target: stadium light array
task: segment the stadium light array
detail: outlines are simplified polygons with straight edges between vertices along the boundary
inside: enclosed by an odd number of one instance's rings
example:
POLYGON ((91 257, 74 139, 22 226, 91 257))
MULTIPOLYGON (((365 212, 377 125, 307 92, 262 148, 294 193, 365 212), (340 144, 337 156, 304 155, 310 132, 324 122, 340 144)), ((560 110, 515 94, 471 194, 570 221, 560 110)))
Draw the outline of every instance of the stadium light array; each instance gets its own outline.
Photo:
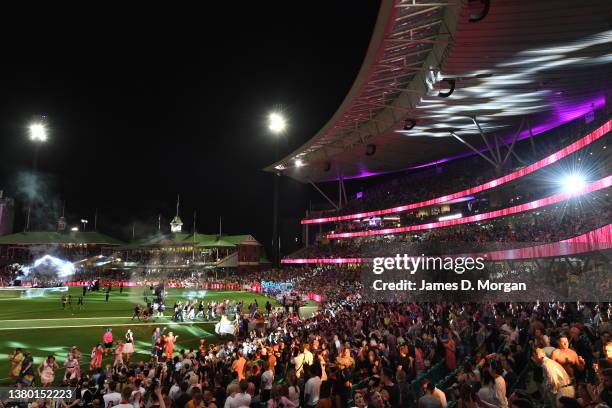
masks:
POLYGON ((47 130, 44 124, 40 123, 34 123, 29 126, 30 135, 30 140, 34 142, 46 142, 48 139, 47 130))
POLYGON ((585 177, 579 174, 571 174, 564 176, 561 180, 561 186, 564 193, 572 194, 576 194, 580 193, 586 184, 585 177))
POLYGON ((268 127, 270 131, 276 134, 282 133, 286 129, 287 125, 286 120, 282 114, 275 112, 269 114, 268 119, 268 127))

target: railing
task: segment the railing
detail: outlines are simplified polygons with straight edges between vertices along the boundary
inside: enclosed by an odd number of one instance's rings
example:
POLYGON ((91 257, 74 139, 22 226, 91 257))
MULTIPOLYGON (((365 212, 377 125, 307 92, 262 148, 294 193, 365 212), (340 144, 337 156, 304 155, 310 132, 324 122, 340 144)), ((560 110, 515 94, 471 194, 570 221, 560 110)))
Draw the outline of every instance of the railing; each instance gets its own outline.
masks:
POLYGON ((593 131, 578 140, 550 155, 529 165, 504 176, 489 181, 483 184, 450 194, 427 200, 379 210, 357 212, 352 214, 315 218, 310 218, 301 220, 301 224, 317 224, 350 220, 408 211, 433 205, 442 204, 456 199, 483 192, 500 186, 514 180, 518 179, 542 169, 578 151, 594 142, 604 136, 612 130, 612 120, 609 120, 593 131))

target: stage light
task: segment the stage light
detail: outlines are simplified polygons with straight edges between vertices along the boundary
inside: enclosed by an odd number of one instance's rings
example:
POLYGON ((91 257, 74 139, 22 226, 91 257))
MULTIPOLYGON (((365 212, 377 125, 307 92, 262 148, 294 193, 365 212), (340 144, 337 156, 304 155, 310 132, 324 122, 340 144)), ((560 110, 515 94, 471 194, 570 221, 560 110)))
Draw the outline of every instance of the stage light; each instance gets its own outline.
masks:
POLYGON ((34 141, 35 142, 43 142, 47 141, 47 131, 45 125, 41 123, 34 123, 29 126, 30 133, 30 140, 34 141))
POLYGON ((438 220, 440 222, 451 220, 453 220, 461 218, 463 216, 462 213, 455 213, 457 214, 448 215, 439 217, 438 220))
POLYGON ((277 134, 281 133, 285 130, 287 125, 286 120, 281 114, 274 112, 268 116, 268 126, 270 131, 277 134))
POLYGON ((302 160, 300 159, 296 159, 295 162, 295 166, 298 167, 302 167, 304 164, 302 160))
POLYGON ((79 230, 79 228, 75 226, 76 227, 72 227, 71 230, 73 232, 78 232, 79 230))
POLYGON ((585 178, 579 174, 569 174, 562 178, 561 185, 563 192, 570 194, 575 194, 580 193, 586 184, 585 178))

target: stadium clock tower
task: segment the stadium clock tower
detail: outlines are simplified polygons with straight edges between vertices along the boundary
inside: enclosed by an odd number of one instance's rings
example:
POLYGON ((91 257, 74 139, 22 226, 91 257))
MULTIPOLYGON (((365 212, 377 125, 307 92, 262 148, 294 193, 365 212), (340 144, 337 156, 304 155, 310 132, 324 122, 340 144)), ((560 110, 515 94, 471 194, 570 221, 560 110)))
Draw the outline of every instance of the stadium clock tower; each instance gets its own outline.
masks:
POLYGON ((177 196, 177 205, 176 214, 174 218, 172 220, 170 224, 172 233, 180 233, 182 230, 182 226, 183 224, 181 219, 179 215, 180 196, 177 196))

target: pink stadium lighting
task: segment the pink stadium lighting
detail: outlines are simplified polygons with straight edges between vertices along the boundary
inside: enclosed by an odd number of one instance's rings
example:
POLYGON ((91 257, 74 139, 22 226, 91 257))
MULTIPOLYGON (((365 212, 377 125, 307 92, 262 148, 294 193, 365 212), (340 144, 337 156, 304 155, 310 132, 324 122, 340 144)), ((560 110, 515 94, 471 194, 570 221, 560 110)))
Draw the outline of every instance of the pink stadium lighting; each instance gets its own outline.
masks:
POLYGON ((301 258, 299 259, 286 259, 280 260, 282 264, 334 264, 358 264, 362 263, 363 259, 361 258, 301 258))
MULTIPOLYGON (((579 254, 589 252, 607 250, 612 248, 612 224, 608 224, 600 228, 575 237, 558 242, 550 243, 533 247, 513 249, 466 255, 462 254, 461 256, 481 257, 491 260, 530 259, 579 254)), ((371 258, 300 258, 298 259, 283 259, 280 263, 287 264, 361 264, 371 262, 371 258)))
POLYGON ((341 233, 336 233, 325 235, 328 239, 351 238, 356 237, 394 234, 448 227, 458 225, 508 216, 543 207, 559 203, 567 200, 573 197, 590 193, 610 187, 612 184, 612 175, 606 177, 586 185, 574 192, 569 192, 561 193, 523 204, 512 207, 457 219, 402 227, 341 233))
POLYGON ((541 160, 507 175, 468 189, 447 195, 424 201, 386 209, 354 214, 339 216, 310 219, 303 219, 300 224, 317 224, 349 220, 372 216, 382 215, 407 211, 438 204, 446 203, 453 200, 485 191, 499 186, 525 176, 553 164, 598 140, 612 130, 612 121, 611 119, 597 129, 573 143, 541 160))

